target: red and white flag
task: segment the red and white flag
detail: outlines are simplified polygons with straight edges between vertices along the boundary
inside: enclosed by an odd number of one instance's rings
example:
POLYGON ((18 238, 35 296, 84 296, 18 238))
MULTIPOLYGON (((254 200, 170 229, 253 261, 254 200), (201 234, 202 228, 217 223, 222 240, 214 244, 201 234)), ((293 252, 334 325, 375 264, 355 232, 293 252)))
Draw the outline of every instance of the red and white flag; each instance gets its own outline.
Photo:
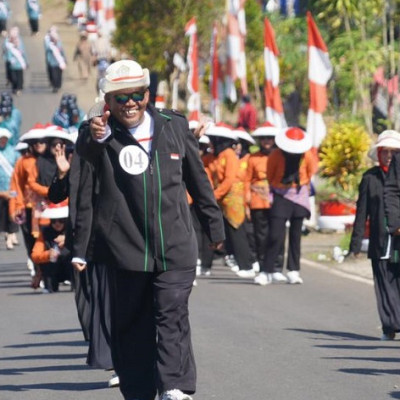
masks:
POLYGON ((200 114, 200 103, 199 82, 198 59, 198 44, 197 31, 196 18, 194 17, 185 25, 185 35, 189 36, 190 40, 189 45, 187 56, 187 63, 189 68, 187 86, 190 93, 187 106, 189 112, 188 119, 191 120, 199 120, 200 114))
POLYGON ((72 15, 77 18, 78 17, 86 16, 87 14, 87 1, 85 0, 76 0, 76 1, 73 8, 72 15))
POLYGON ((214 23, 212 32, 210 52, 211 65, 210 82, 211 105, 210 106, 211 116, 212 114, 214 122, 219 122, 220 118, 219 112, 220 92, 220 85, 221 87, 220 78, 220 66, 218 56, 218 28, 216 23, 214 23))
POLYGON ((307 133, 311 135, 313 143, 313 147, 317 149, 321 143, 326 134, 326 127, 321 114, 325 111, 327 104, 327 83, 332 75, 333 69, 329 57, 328 50, 314 21, 310 12, 307 12, 308 34, 308 74, 310 89, 310 102, 307 119, 307 133))
POLYGON ((246 0, 228 0, 227 44, 228 62, 227 75, 225 80, 227 97, 233 102, 237 102, 237 95, 235 85, 235 80, 240 79, 242 96, 248 93, 246 74, 247 76, 246 65, 245 46, 246 30, 246 26, 244 6, 246 0))
POLYGON ((114 13, 115 0, 89 0, 89 12, 90 16, 94 17, 98 30, 102 29, 101 30, 104 35, 109 36, 114 32, 116 28, 116 24, 115 20, 114 13))
POLYGON ((275 126, 279 128, 283 128, 287 126, 284 113, 279 88, 280 73, 278 60, 279 52, 275 40, 275 34, 271 24, 266 17, 264 20, 264 54, 265 76, 265 83, 264 88, 266 121, 270 122, 275 126))

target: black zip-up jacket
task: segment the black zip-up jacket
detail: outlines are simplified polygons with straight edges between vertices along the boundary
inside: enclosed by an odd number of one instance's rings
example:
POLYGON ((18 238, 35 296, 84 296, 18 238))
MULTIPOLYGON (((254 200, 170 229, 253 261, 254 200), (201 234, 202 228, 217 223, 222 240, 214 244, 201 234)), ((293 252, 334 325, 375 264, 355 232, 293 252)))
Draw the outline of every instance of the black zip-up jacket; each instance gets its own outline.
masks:
POLYGON ((111 262, 118 268, 135 271, 156 271, 169 270, 195 266, 198 254, 196 238, 191 219, 186 191, 191 195, 201 224, 212 243, 224 240, 224 235, 222 215, 214 197, 212 189, 199 156, 197 141, 190 131, 185 117, 171 110, 159 111, 149 104, 147 109, 154 121, 154 131, 151 149, 148 168, 142 174, 134 175, 126 172, 120 165, 119 156, 122 149, 127 146, 138 146, 144 150, 127 129, 111 116, 108 120, 112 133, 103 144, 93 140, 90 134, 89 121, 83 122, 80 128, 76 148, 79 155, 94 166, 98 182, 98 187, 93 218, 95 241, 94 253, 99 252, 104 255, 106 262, 111 262))
POLYGON ((362 240, 364 236, 366 221, 369 220, 370 230, 368 252, 368 258, 373 259, 379 259, 385 255, 388 239, 388 230, 387 232, 383 195, 386 176, 379 166, 374 166, 365 172, 360 183, 357 204, 357 208, 350 246, 350 252, 357 253, 361 251, 362 240))

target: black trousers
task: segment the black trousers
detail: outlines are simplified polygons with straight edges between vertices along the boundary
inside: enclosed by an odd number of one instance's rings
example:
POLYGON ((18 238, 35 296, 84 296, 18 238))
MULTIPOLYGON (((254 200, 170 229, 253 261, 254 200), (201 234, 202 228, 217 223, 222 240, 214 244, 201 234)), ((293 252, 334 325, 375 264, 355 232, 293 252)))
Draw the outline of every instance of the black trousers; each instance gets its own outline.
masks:
POLYGON ((12 89, 14 92, 18 90, 23 90, 24 78, 23 74, 25 72, 21 69, 11 69, 10 72, 10 74, 12 89))
MULTIPOLYGON (((265 254, 268 243, 268 238, 270 222, 270 209, 264 208, 266 209, 251 209, 251 218, 253 223, 256 255, 258 262, 259 260, 260 268, 264 262, 265 254)), ((273 272, 282 272, 283 268, 284 252, 284 241, 283 241, 281 249, 277 258, 275 264, 273 272)))
POLYGON ((11 219, 9 215, 9 200, 8 200, 4 198, 0 198, 0 232, 13 233, 14 233, 18 232, 18 225, 14 222, 11 219))
POLYGON ((154 400, 156 393, 176 388, 190 394, 195 392, 196 384, 196 371, 191 341, 188 306, 188 302, 195 276, 195 266, 184 269, 170 271, 149 273, 121 270, 111 266, 109 272, 111 307, 111 348, 114 368, 120 379, 120 390, 126 400, 136 399, 149 400, 154 400))
POLYGON ((37 33, 39 29, 39 20, 37 19, 29 19, 29 22, 32 34, 33 33, 37 33))
POLYGON ((190 207, 193 226, 196 234, 196 240, 197 238, 199 252, 198 257, 201 261, 202 267, 207 268, 211 268, 213 263, 214 255, 214 250, 210 246, 210 241, 208 237, 202 228, 197 216, 197 215, 193 206, 190 207))
POLYGON ((62 70, 58 67, 53 67, 49 66, 48 69, 50 82, 52 87, 55 89, 60 89, 62 85, 62 70))
POLYGON ((270 229, 264 262, 261 271, 269 273, 273 273, 275 264, 283 245, 284 247, 286 232, 286 221, 290 222, 288 246, 288 255, 286 265, 287 270, 291 271, 293 270, 300 271, 301 238, 303 221, 304 217, 309 217, 309 211, 303 207, 278 195, 274 195, 274 202, 270 211, 270 229))
POLYGON ((238 265, 241 270, 248 270, 252 268, 251 252, 244 224, 243 224, 236 229, 230 225, 228 221, 224 218, 225 233, 232 250, 232 252, 238 265))
POLYGON ((383 333, 387 334, 400 331, 400 265, 398 264, 389 263, 388 260, 382 260, 372 259, 371 261, 372 265, 375 291, 377 303, 378 313, 381 321, 383 333))

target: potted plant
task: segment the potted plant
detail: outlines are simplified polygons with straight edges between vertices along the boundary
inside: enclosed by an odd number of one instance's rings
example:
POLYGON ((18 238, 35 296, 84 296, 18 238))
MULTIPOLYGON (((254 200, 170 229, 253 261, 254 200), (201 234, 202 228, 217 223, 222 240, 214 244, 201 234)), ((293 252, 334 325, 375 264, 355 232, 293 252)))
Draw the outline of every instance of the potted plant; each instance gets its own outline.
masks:
MULTIPOLYGON (((354 122, 343 122, 339 123, 335 123, 329 128, 326 136, 321 144, 319 151, 320 167, 318 176, 320 180, 319 186, 317 188, 317 201, 319 205, 320 216, 325 217, 341 217, 335 219, 336 222, 345 225, 353 222, 356 209, 356 201, 358 193, 358 186, 362 176, 366 169, 370 166, 370 162, 367 157, 367 153, 370 147, 371 139, 363 126, 354 122)), ((328 220, 325 218, 325 224, 328 220)))

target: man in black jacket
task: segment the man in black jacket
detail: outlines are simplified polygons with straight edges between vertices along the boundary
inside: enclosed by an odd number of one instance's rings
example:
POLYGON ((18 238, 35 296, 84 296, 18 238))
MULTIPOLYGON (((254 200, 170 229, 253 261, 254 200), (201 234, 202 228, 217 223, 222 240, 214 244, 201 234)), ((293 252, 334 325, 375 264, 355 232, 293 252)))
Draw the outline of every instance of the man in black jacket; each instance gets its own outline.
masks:
POLYGON ((222 217, 198 153, 197 141, 189 129, 187 120, 179 113, 169 110, 158 111, 149 102, 149 71, 130 59, 111 64, 100 83, 101 89, 105 94, 106 107, 102 116, 93 118, 81 125, 77 146, 77 153, 93 165, 98 181, 98 189, 93 220, 94 252, 100 253, 108 266, 111 293, 112 353, 115 370, 120 379, 120 388, 125 400, 153 400, 157 392, 162 400, 191 400, 190 394, 195 392, 196 374, 190 336, 188 313, 188 301, 194 279, 197 256, 197 244, 187 200, 187 191, 192 196, 200 221, 214 248, 221 247, 224 237, 222 217))

